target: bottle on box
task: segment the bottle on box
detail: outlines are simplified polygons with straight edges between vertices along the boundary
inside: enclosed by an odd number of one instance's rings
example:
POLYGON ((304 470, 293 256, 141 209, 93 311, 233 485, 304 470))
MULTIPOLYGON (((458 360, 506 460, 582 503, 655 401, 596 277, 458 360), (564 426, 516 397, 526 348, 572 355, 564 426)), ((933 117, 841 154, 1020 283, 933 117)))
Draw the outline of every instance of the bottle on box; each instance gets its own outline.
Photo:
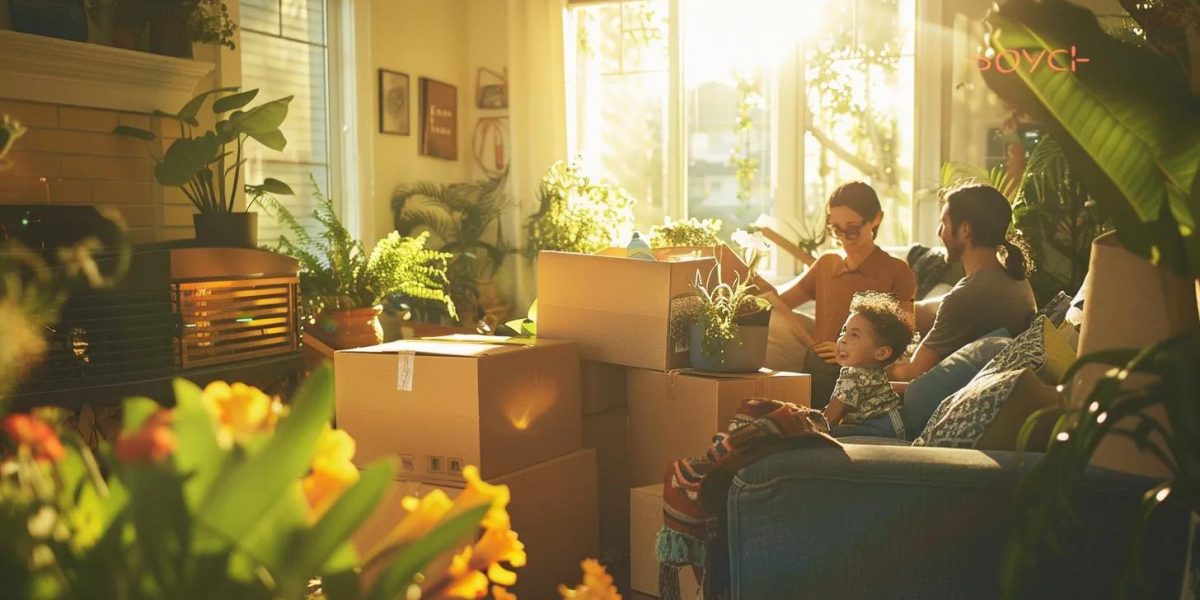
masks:
POLYGON ((655 260, 654 256, 651 252, 648 244, 641 236, 638 231, 633 232, 631 240, 627 246, 627 257, 632 258, 646 260, 655 260))

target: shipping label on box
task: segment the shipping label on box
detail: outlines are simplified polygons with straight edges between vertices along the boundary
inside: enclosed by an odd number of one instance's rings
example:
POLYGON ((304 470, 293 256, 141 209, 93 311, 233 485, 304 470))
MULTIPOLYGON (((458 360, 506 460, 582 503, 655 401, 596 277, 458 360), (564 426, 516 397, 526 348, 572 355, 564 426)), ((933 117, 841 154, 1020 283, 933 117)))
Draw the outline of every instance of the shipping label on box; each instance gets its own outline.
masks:
MULTIPOLYGON (((515 569, 519 580, 511 590, 520 597, 537 598, 554 598, 559 583, 575 584, 581 577, 580 561, 598 556, 596 457, 595 450, 579 450, 485 481, 494 485, 508 485, 511 499, 507 508, 512 527, 525 547, 528 559, 527 566, 515 569)), ((405 515, 399 501, 406 495, 421 497, 435 489, 441 490, 452 498, 461 492, 464 483, 461 478, 455 483, 435 484, 403 480, 393 481, 384 500, 353 536, 353 543, 362 555, 371 552, 405 515)), ((368 573, 364 576, 369 579, 378 573, 368 573)))
POLYGON ((426 481, 461 481, 461 469, 467 464, 477 464, 484 479, 497 476, 582 448, 578 356, 575 344, 544 339, 512 345, 500 338, 490 344, 482 340, 405 340, 334 353, 336 415, 338 426, 348 432, 357 442, 355 462, 361 466, 387 455, 398 458, 402 477, 426 481))
POLYGON ((702 455, 711 447, 714 434, 727 431, 729 421, 747 398, 763 397, 810 407, 810 375, 790 372, 763 370, 757 373, 734 375, 730 374, 714 375, 682 371, 664 372, 631 368, 628 373, 629 398, 629 441, 631 485, 640 486, 662 481, 669 464, 678 459, 702 455))

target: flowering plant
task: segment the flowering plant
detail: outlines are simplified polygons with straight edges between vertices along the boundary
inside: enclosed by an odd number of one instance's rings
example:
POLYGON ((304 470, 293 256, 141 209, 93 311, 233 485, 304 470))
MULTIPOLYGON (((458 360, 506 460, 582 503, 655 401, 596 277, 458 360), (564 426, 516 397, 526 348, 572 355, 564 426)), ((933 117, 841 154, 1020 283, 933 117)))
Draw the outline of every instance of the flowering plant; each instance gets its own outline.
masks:
POLYGON ((721 243, 719 236, 722 226, 722 221, 718 219, 698 219, 693 217, 683 220, 672 221, 668 216, 666 222, 662 225, 655 225, 650 230, 648 243, 653 248, 705 246, 714 246, 721 243))
POLYGON ((532 259, 540 250, 593 253, 607 247, 633 227, 633 207, 636 201, 619 187, 583 174, 581 165, 576 161, 569 163, 560 161, 552 165, 540 183, 538 193, 539 211, 530 217, 527 227, 529 242, 526 252, 532 259))

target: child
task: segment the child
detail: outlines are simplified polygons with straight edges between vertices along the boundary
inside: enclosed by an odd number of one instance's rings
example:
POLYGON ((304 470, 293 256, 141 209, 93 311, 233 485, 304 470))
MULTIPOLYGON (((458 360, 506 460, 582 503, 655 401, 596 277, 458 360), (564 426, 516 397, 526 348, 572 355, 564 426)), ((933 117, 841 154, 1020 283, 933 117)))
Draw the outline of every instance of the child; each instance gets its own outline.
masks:
POLYGON ((911 339, 913 332, 909 317, 902 312, 897 301, 891 295, 874 292, 855 293, 850 306, 850 313, 837 340, 837 362, 842 367, 825 414, 835 436, 839 434, 839 424, 842 435, 879 435, 906 439, 906 434, 899 410, 902 398, 892 389, 884 368, 902 355, 911 339), (866 419, 883 414, 890 414, 893 431, 875 430, 869 432, 845 426, 856 425, 866 419))

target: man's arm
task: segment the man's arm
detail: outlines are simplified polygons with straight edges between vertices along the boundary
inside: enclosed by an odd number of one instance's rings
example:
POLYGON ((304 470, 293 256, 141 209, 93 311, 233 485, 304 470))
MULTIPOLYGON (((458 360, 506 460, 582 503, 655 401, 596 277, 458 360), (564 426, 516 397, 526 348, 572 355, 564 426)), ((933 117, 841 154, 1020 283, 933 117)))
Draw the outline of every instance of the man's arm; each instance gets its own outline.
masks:
POLYGON ((909 361, 905 362, 898 361, 887 368, 888 378, 893 381, 908 382, 923 374, 938 363, 941 359, 936 353, 929 349, 922 343, 918 347, 909 361))

